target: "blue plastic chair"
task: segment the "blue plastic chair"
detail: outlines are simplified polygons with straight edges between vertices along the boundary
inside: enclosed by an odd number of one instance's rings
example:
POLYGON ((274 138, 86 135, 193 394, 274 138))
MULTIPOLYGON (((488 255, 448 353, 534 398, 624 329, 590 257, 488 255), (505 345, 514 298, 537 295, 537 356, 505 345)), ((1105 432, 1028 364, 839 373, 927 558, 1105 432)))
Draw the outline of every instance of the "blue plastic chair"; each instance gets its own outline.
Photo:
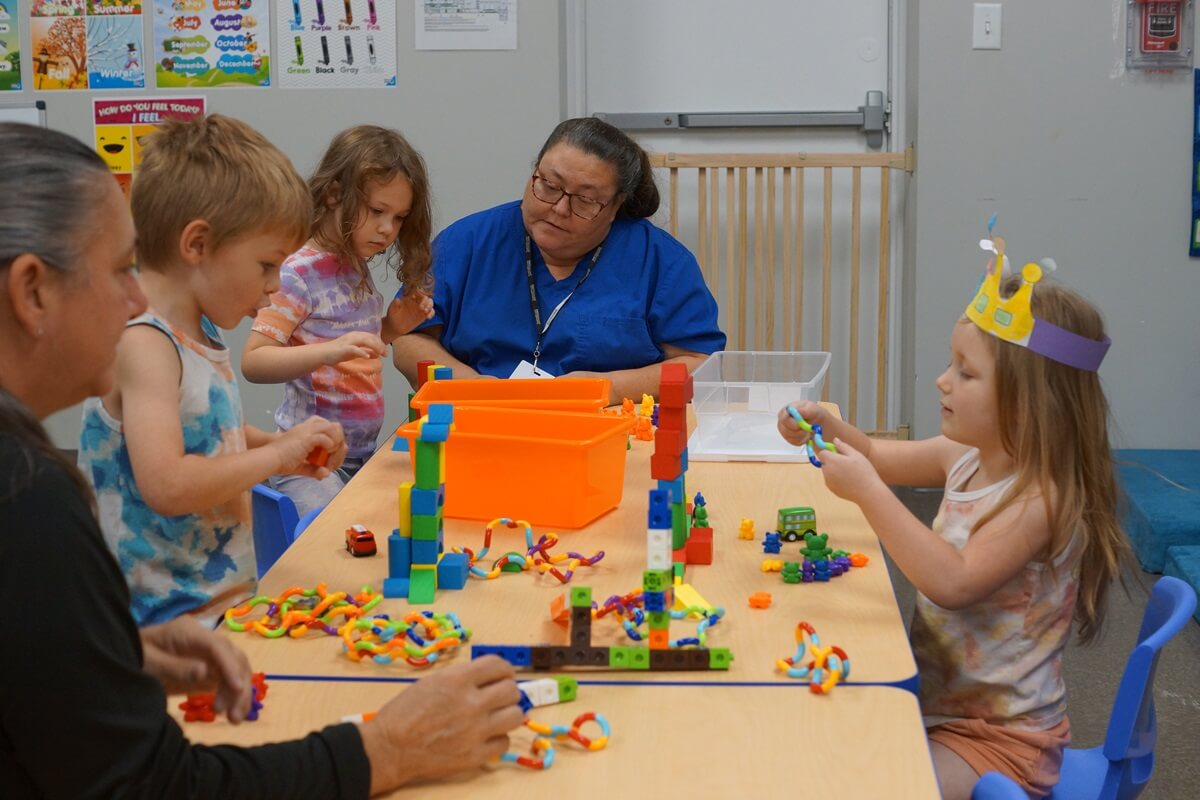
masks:
POLYGON ((290 545, 298 520, 297 510, 291 498, 265 485, 260 484, 253 486, 252 497, 253 531, 258 576, 261 578, 290 545))
POLYGON ((316 517, 326 508, 322 506, 310 511, 300 518, 294 529, 290 542, 294 543, 307 528, 316 517))
POLYGON ((1000 772, 989 772, 982 775, 972 790, 971 800, 1028 800, 1028 794, 1015 782, 1000 772))
POLYGON ((1137 797, 1148 783, 1153 771, 1157 728, 1152 686, 1160 650, 1188 621, 1195 611, 1197 600, 1195 592, 1186 582, 1164 575, 1153 587, 1138 636, 1137 644, 1128 659, 1115 699, 1103 745, 1085 750, 1066 748, 1058 786, 1049 797, 1061 800, 1126 800, 1137 797))

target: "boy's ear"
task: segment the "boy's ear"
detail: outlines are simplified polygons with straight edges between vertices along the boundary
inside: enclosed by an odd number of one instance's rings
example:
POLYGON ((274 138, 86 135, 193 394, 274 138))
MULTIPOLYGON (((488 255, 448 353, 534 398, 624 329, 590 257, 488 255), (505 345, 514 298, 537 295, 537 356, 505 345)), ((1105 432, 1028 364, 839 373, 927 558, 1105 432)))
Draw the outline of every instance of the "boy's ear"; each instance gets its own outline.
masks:
POLYGON ((342 190, 338 181, 332 181, 325 194, 324 203, 327 208, 334 208, 340 205, 342 201, 342 190))
POLYGON ((180 256, 184 262, 191 266, 198 266, 205 257, 211 254, 211 228, 208 222, 198 218, 188 223, 180 234, 179 241, 179 250, 180 256))

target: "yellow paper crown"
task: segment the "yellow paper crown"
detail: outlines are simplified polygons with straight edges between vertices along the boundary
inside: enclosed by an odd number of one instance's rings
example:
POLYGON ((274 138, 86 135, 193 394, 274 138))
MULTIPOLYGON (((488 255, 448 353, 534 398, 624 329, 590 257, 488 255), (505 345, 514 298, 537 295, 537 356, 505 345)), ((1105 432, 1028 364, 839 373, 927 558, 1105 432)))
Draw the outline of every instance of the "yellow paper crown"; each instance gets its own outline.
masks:
MULTIPOLYGON (((1010 266, 1004 251, 1005 243, 999 236, 980 240, 980 247, 994 254, 972 300, 964 314, 982 330, 1005 341, 1023 347, 1060 363, 1088 371, 1097 371, 1111 344, 1109 337, 1093 340, 1079 335, 1044 320, 1035 319, 1031 309, 1031 298, 1035 285, 1042 279, 1045 269, 1054 270, 1056 265, 1049 258, 1039 263, 1026 263, 1021 272, 1021 285, 1011 297, 1003 298, 1000 288, 1010 266)), ((994 214, 988 224, 989 234, 996 218, 994 214)))
POLYGON ((966 316, 983 330, 1006 341, 1023 346, 1028 344, 1035 322, 1031 309, 1031 298, 1034 285, 1042 279, 1043 268, 1035 263, 1027 263, 1021 270, 1022 283, 1018 290, 1008 298, 1002 297, 1001 286, 1004 276, 1009 270, 1009 262, 1004 252, 1005 242, 1001 237, 980 240, 980 247, 994 254, 982 279, 975 297, 966 310, 966 316))

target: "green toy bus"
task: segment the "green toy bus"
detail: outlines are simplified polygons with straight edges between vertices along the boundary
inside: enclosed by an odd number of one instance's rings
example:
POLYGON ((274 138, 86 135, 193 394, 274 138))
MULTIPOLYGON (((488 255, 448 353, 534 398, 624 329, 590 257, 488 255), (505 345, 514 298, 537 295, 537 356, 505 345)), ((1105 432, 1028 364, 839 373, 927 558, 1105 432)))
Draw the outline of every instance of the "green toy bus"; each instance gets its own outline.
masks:
POLYGON ((805 506, 780 508, 778 511, 776 528, 780 535, 782 540, 790 542, 801 540, 808 533, 816 533, 817 523, 814 508, 805 506))

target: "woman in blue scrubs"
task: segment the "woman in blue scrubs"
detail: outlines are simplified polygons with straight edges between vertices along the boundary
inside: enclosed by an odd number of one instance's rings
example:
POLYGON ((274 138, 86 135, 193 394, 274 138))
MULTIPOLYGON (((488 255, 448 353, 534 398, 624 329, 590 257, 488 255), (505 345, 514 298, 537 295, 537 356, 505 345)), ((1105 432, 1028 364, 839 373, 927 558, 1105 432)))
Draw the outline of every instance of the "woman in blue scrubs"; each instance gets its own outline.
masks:
POLYGON ((536 371, 550 376, 605 377, 612 381, 612 402, 657 392, 661 362, 684 362, 693 371, 710 353, 723 349, 726 339, 717 324, 717 304, 704 282, 696 259, 682 244, 647 220, 659 207, 659 196, 645 151, 619 129, 592 117, 560 122, 543 147, 522 199, 468 216, 447 227, 434 242, 435 316, 419 329, 393 341, 394 362, 414 386, 417 361, 430 360, 452 367, 455 377, 529 377, 536 371))

